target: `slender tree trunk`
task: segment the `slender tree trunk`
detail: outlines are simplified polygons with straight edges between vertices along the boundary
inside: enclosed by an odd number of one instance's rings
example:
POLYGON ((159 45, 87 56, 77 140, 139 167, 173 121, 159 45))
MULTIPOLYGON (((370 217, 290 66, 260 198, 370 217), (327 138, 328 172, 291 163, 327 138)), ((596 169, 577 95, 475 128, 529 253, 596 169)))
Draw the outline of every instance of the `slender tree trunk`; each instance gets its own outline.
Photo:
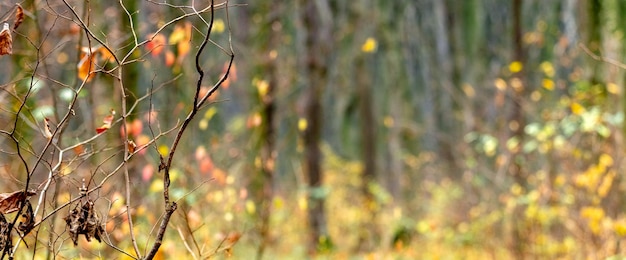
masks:
MULTIPOLYGON (((511 137, 515 137, 522 142, 524 135, 524 130, 526 123, 523 107, 526 97, 527 90, 526 90, 524 74, 523 70, 514 74, 513 77, 518 79, 521 85, 517 88, 513 87, 512 100, 512 112, 508 121, 511 131, 511 137)), ((513 46, 513 61, 525 64, 525 53, 523 47, 522 10, 523 5, 522 0, 514 0, 512 8, 513 30, 512 40, 513 46)), ((525 228, 524 221, 518 218, 522 218, 524 207, 517 206, 512 218, 513 228, 513 240, 511 245, 513 252, 518 259, 523 259, 526 252, 527 243, 525 234, 525 228)), ((515 152, 511 155, 513 160, 509 167, 509 171, 516 184, 526 188, 526 178, 522 165, 518 159, 522 154, 515 152)))
POLYGON ((364 197, 363 212, 367 216, 364 221, 359 239, 359 251, 367 251, 372 249, 378 239, 378 233, 376 229, 376 223, 377 207, 374 195, 369 187, 376 182, 376 152, 376 142, 377 140, 374 102, 371 89, 372 81, 368 75, 371 75, 366 66, 366 57, 358 57, 356 63, 355 81, 357 84, 357 95, 359 99, 359 107, 361 119, 361 140, 362 160, 364 166, 362 176, 361 190, 364 197))
POLYGON ((266 74, 269 77, 267 94, 261 97, 263 122, 261 125, 261 134, 260 138, 261 144, 261 150, 260 154, 262 164, 261 168, 262 188, 260 216, 260 225, 259 230, 261 238, 261 243, 257 251, 257 259, 261 259, 265 250, 270 242, 270 230, 271 208, 274 191, 275 160, 276 154, 275 146, 276 134, 276 91, 278 83, 278 78, 277 61, 276 56, 270 53, 276 50, 280 41, 280 31, 273 29, 273 24, 279 22, 280 12, 280 3, 271 3, 269 18, 267 22, 268 31, 269 35, 265 44, 264 53, 265 57, 261 65, 265 68, 266 74))
MULTIPOLYGON (((321 167, 322 159, 320 148, 321 134, 323 125, 321 99, 324 87, 327 83, 327 56, 330 52, 330 21, 323 19, 329 16, 329 8, 326 0, 304 0, 302 8, 303 25, 306 31, 305 40, 305 62, 306 92, 307 98, 305 110, 308 126, 304 133, 305 159, 305 172, 308 178, 308 184, 310 191, 315 191, 321 189, 323 184, 323 176, 321 167)), ((327 231, 327 223, 324 205, 325 198, 319 192, 310 192, 308 196, 308 216, 310 231, 309 252, 317 252, 320 248, 331 243, 327 231)))

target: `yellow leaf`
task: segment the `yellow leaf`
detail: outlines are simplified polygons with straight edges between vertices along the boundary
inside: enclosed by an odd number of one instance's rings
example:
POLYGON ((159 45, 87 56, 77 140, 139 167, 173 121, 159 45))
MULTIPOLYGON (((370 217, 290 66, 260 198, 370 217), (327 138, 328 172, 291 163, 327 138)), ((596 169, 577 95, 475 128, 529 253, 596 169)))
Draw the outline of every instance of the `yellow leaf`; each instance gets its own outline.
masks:
POLYGON ((190 22, 185 22, 183 25, 177 24, 169 39, 169 44, 177 44, 177 48, 179 61, 183 59, 189 52, 191 48, 191 42, 192 26, 190 22))
POLYGON ((165 156, 169 153, 169 149, 167 145, 162 145, 158 146, 158 151, 161 155, 165 156))
POLYGON ((267 94, 269 90, 269 83, 265 80, 259 80, 257 81, 256 82, 256 86, 260 97, 265 97, 267 94))
POLYGON ((204 117, 204 118, 209 120, 213 118, 212 117, 217 113, 217 111, 216 107, 211 107, 205 112, 204 117))
POLYGON ((540 68, 546 76, 551 77, 552 77, 555 75, 555 71, 553 66, 550 62, 546 61, 545 61, 540 64, 540 68))
POLYGON ((615 171, 609 171, 604 177, 599 187, 597 192, 600 197, 602 198, 606 197, 612 186, 615 175, 615 171))
POLYGON ((614 228, 613 226, 615 233, 616 233, 620 236, 626 236, 626 221, 622 220, 621 220, 614 222, 614 228))
POLYGON ((202 119, 201 119, 199 123, 199 128, 202 130, 206 130, 208 127, 208 119, 204 119, 206 118, 202 119))
POLYGON ((306 197, 302 196, 301 195, 298 199, 298 205, 301 211, 302 210, 307 210, 308 206, 308 202, 306 197))
POLYGON ((163 184, 161 180, 155 179, 151 184, 150 188, 149 189, 151 192, 155 193, 163 191, 163 184))
POLYGON ((614 161, 613 162, 613 158, 609 155, 605 153, 604 153, 600 155, 599 160, 599 165, 606 166, 604 167, 612 166, 614 161))
POLYGON ((581 217, 591 220, 600 220, 605 217, 605 213, 603 209, 598 207, 583 207, 580 212, 581 217))
POLYGON ((377 42, 374 38, 370 37, 366 39, 366 40, 361 47, 361 50, 366 53, 371 53, 377 50, 377 42))
POLYGON ((308 126, 308 123, 306 119, 304 118, 300 118, 298 121, 298 130, 301 131, 301 132, 306 130, 308 126))
POLYGON ((542 87, 543 87, 548 90, 552 91, 553 90, 555 85, 553 80, 549 79, 543 79, 542 82, 542 87))
POLYGON ((523 64, 519 61, 513 61, 509 66, 509 68, 510 72, 515 73, 520 72, 523 68, 523 64))
POLYGON ((620 94, 620 88, 617 84, 613 83, 608 83, 606 87, 608 92, 612 94, 616 95, 620 94))
POLYGON ((256 207, 253 201, 249 200, 247 200, 245 204, 246 212, 249 214, 254 214, 256 211, 256 207))
POLYGON ((169 44, 176 44, 182 41, 186 38, 185 34, 186 34, 184 26, 182 26, 179 24, 177 24, 172 32, 169 37, 169 44))
POLYGON ((585 112, 585 108, 583 106, 576 102, 572 102, 574 103, 571 103, 570 108, 573 114, 578 115, 580 115, 584 113, 585 112))
POLYGON ((221 19, 215 19, 213 25, 213 32, 218 33, 222 33, 225 29, 225 24, 223 20, 221 19))

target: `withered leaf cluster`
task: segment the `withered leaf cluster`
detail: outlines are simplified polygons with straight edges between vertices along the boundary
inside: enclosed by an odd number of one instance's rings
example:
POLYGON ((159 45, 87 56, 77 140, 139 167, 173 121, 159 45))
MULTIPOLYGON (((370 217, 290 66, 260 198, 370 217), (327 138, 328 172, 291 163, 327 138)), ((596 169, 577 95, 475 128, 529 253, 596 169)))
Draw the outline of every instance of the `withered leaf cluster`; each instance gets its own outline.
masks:
POLYGON ((9 224, 3 214, 0 214, 0 252, 10 252, 11 249, 13 245, 12 244, 11 234, 10 223, 9 224))
MULTIPOLYGON (((13 48, 13 41, 9 25, 9 23, 5 22, 2 27, 0 31, 0 55, 8 55, 12 54, 13 48)), ((18 4, 16 4, 15 15, 13 30, 16 30, 21 23, 23 22, 24 18, 24 12, 22 7, 18 4)))
POLYGON ((28 197, 37 194, 33 191, 20 191, 22 190, 9 193, 0 193, 0 252, 9 252, 13 246, 12 243, 10 223, 8 223, 4 215, 5 214, 11 213, 19 210, 24 202, 24 208, 22 211, 18 225, 18 229, 24 236, 30 232, 33 228, 35 223, 34 220, 34 215, 32 206, 28 200, 28 197))
POLYGON ((90 242, 92 237, 101 243, 101 237, 104 232, 101 222, 95 210, 93 201, 89 199, 89 200, 80 203, 71 211, 69 215, 64 218, 68 227, 73 242, 75 246, 78 244, 78 235, 83 234, 88 242, 90 242))
POLYGON ((34 218, 34 214, 31 203, 27 200, 25 204, 18 223, 18 230, 23 233, 21 234, 24 236, 28 234, 33 228, 35 224, 34 218))

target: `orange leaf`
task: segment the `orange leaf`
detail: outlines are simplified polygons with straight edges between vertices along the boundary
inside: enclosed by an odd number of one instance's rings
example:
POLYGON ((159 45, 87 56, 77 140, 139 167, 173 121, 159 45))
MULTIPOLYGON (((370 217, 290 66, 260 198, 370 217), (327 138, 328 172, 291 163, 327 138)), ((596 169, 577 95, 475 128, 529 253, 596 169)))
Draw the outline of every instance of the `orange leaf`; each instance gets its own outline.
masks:
POLYGON ((191 48, 191 44, 192 26, 190 22, 185 22, 184 25, 177 24, 174 30, 170 36, 169 43, 172 44, 177 44, 177 53, 179 62, 188 54, 191 48))
POLYGON ((0 55, 3 55, 12 54, 12 37, 10 32, 9 25, 8 23, 4 23, 3 28, 0 32, 0 55))
POLYGON ((178 58, 180 63, 189 52, 191 48, 191 45, 189 41, 182 41, 177 44, 178 58))
POLYGON ((83 154, 85 150, 84 149, 83 145, 78 145, 73 148, 73 150, 75 154, 75 155, 79 155, 83 154))
POLYGON ((16 4, 17 6, 15 16, 15 20, 13 28, 14 30, 18 28, 18 26, 22 23, 24 19, 24 15, 22 7, 18 4, 16 4))
POLYGON ((167 50, 165 54, 165 62, 166 66, 170 67, 174 64, 175 60, 175 57, 173 52, 169 50, 167 50))
MULTIPOLYGON (((199 168, 201 173, 209 173, 214 169, 214 165, 210 157, 207 156, 200 160, 200 163, 199 168)), ((225 177, 226 177, 225 173, 224 176, 225 177)))
POLYGON ((114 119, 115 111, 113 110, 111 110, 111 114, 107 116, 103 119, 103 124, 101 127, 97 128, 96 129, 97 134, 99 134, 107 130, 111 127, 113 119, 114 119))
POLYGON ((33 191, 29 191, 25 192, 21 190, 10 193, 4 193, 0 194, 0 213, 5 214, 11 213, 19 210, 20 205, 27 197, 37 194, 33 191))
POLYGON ((53 135, 50 129, 49 119, 48 118, 44 118, 44 136, 49 139, 52 138, 53 135))
POLYGON ((159 55, 163 50, 166 43, 166 41, 165 36, 159 33, 159 34, 154 35, 154 34, 150 36, 150 40, 146 43, 146 47, 153 57, 155 57, 159 55))
POLYGON ((103 61, 107 62, 113 60, 115 60, 114 56, 115 55, 108 50, 108 49, 103 46, 99 48, 98 47, 97 51, 101 56, 103 61))
POLYGON ((182 41, 185 41, 190 39, 191 29, 191 24, 187 21, 184 25, 178 24, 177 23, 169 38, 169 44, 176 44, 182 41), (187 33, 187 28, 189 28, 189 30, 187 33))
POLYGON ((80 60, 78 64, 77 65, 78 70, 77 74, 78 78, 85 80, 87 82, 91 81, 91 80, 95 74, 94 74, 96 66, 95 61, 95 57, 92 51, 87 48, 87 51, 83 50, 80 55, 80 60))

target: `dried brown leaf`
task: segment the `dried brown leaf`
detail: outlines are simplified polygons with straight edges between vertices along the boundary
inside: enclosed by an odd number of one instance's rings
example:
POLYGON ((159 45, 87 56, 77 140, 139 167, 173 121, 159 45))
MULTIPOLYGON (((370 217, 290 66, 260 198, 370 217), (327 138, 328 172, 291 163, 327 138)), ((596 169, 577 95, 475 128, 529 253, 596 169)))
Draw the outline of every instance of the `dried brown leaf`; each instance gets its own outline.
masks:
POLYGON ((44 136, 49 139, 52 138, 53 135, 51 130, 50 127, 50 123, 48 118, 44 118, 44 136))
POLYGON ((22 7, 18 4, 16 4, 17 6, 15 14, 15 19, 13 28, 14 30, 18 28, 18 26, 22 23, 24 19, 24 15, 22 7))
POLYGON ((19 210, 20 204, 25 201, 28 196, 31 196, 37 193, 33 191, 29 191, 25 192, 21 190, 10 193, 0 193, 0 214, 6 214, 11 213, 19 210))
POLYGON ((23 211, 20 218, 18 225, 18 230, 22 232, 23 236, 24 236, 29 233, 33 228, 35 223, 34 218, 35 218, 31 203, 27 200, 23 211))
POLYGON ((3 28, 0 32, 0 55, 5 55, 12 54, 12 37, 10 32, 9 25, 8 23, 3 23, 3 28))

